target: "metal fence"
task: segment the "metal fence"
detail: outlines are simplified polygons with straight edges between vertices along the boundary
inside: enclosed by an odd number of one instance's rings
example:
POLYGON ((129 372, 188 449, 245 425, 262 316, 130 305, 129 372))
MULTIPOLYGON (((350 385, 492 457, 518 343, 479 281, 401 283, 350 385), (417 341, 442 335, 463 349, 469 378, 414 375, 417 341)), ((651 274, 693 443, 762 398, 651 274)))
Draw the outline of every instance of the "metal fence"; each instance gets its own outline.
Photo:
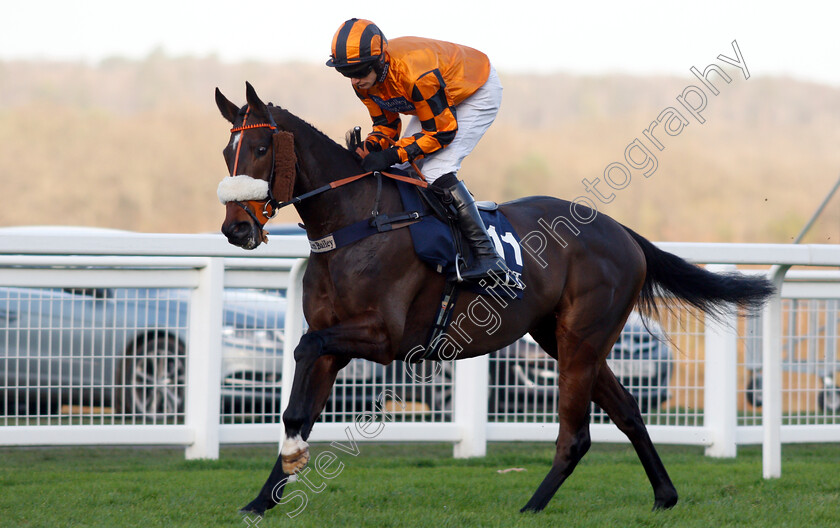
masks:
MULTIPOLYGON (((135 444, 182 444, 189 458, 217 457, 219 443, 278 442, 282 433, 281 415, 294 366, 291 353, 305 327, 300 308, 300 280, 309 248, 300 237, 273 237, 270 245, 248 253, 229 246, 220 236, 95 233, 63 236, 0 235, 0 445, 135 444)), ((651 335, 638 321, 629 323, 608 360, 612 369, 638 400, 654 442, 704 445, 711 456, 734 456, 737 444, 764 443, 769 454, 778 442, 840 441, 840 393, 837 388, 840 275, 837 271, 796 271, 788 273, 780 306, 777 376, 767 369, 767 335, 761 317, 714 322, 685 309, 665 313, 651 335), (768 436, 777 421, 778 435, 768 436)), ((557 433, 557 365, 526 337, 492 355, 459 362, 377 365, 356 359, 340 373, 328 405, 312 432, 312 441, 357 440, 453 442, 456 456, 482 456, 488 440, 554 440, 557 433), (361 415, 382 418, 374 433, 355 427, 361 415)), ((840 247, 703 244, 661 244, 668 250, 697 262, 840 266, 840 247)), ((593 405, 591 430, 593 441, 626 441, 603 413, 593 405)), ((771 458, 765 460, 765 476, 779 472, 771 458)))

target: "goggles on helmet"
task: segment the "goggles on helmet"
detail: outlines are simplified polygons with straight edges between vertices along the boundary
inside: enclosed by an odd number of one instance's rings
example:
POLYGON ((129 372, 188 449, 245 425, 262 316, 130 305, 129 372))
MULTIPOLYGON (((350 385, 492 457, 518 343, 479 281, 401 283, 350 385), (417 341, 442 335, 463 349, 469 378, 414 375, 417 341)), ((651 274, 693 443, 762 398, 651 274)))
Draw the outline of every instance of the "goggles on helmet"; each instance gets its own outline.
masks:
POLYGON ((368 62, 357 63, 353 63, 334 67, 342 76, 349 78, 362 78, 367 76, 373 69, 374 61, 366 61, 368 62))

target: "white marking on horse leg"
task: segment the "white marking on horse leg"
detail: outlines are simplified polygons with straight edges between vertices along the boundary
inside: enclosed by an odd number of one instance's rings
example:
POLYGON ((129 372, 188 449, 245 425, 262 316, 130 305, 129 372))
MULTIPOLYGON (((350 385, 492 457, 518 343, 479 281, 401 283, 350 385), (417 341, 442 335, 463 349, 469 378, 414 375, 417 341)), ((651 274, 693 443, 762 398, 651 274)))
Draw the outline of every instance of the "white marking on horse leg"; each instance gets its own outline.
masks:
POLYGON ((303 440, 299 434, 292 438, 286 438, 281 449, 282 464, 284 472, 289 475, 294 475, 305 467, 310 459, 309 448, 308 444, 303 440))
POLYGON ((286 455, 291 455, 308 448, 307 442, 303 441, 299 434, 292 438, 287 437, 283 444, 281 451, 281 454, 286 455))

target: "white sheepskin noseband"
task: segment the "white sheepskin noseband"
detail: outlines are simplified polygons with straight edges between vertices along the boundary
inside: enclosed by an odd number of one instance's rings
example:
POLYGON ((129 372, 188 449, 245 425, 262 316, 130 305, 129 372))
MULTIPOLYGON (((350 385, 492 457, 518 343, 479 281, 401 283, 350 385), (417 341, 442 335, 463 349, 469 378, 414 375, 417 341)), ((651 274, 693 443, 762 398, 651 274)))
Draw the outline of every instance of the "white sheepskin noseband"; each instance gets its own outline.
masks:
POLYGON ((238 176, 227 177, 222 180, 217 189, 217 194, 219 199, 222 204, 233 201, 266 200, 268 197, 268 182, 264 180, 254 178, 247 175, 236 175, 238 176))

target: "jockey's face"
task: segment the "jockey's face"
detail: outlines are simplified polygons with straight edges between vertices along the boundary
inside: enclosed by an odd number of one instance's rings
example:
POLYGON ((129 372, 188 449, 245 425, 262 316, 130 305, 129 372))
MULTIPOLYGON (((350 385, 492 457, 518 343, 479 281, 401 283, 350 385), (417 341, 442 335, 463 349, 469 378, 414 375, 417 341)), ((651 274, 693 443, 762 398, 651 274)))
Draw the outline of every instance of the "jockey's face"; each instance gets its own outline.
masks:
POLYGON ((357 89, 364 90, 368 90, 373 87, 376 81, 377 75, 375 71, 371 69, 365 76, 357 78, 355 77, 351 77, 351 82, 353 86, 357 89))

